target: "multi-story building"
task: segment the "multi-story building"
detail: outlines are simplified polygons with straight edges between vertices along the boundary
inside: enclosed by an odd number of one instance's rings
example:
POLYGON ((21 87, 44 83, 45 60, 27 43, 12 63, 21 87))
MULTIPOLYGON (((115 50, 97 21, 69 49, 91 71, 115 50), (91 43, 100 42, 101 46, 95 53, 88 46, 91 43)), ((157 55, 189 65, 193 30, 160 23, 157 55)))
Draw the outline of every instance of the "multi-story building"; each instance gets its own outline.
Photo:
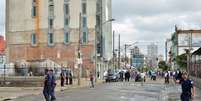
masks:
POLYGON ((132 66, 136 67, 137 68, 143 67, 144 65, 144 55, 142 54, 134 54, 132 60, 132 66))
POLYGON ((97 71, 101 73, 99 74, 103 74, 104 71, 99 68, 109 69, 109 61, 111 60, 112 56, 112 24, 111 20, 112 18, 112 10, 111 12, 112 7, 111 0, 97 0, 97 10, 96 21, 97 43, 97 54, 98 58, 97 65, 97 71))
POLYGON ((139 47, 135 46, 133 50, 132 54, 140 54, 140 50, 139 47))
MULTIPOLYGON (((7 50, 8 56, 7 60, 10 62, 15 62, 21 60, 37 60, 48 59, 53 61, 61 65, 67 66, 73 68, 75 65, 78 52, 79 40, 80 39, 83 64, 82 66, 85 70, 92 69, 94 66, 95 42, 95 27, 97 20, 97 11, 101 8, 97 7, 97 0, 24 0, 6 0, 6 28, 7 50)), ((104 44, 110 44, 110 37, 104 35, 104 44)), ((101 13, 104 14, 105 18, 109 18, 111 12, 105 12, 107 11, 101 13)), ((103 4, 102 8, 107 7, 104 5, 111 6, 110 2, 103 4)), ((106 30, 111 30, 110 27, 106 30)), ((108 7, 109 11, 112 9, 108 7)), ((109 25, 108 26, 111 26, 111 22, 109 25)), ((108 1, 104 0, 102 1, 108 1)))
POLYGON ((144 55, 140 53, 140 51, 139 47, 135 46, 137 47, 134 47, 131 51, 131 60, 132 64, 131 65, 136 68, 139 68, 144 66, 144 55))
POLYGON ((154 44, 151 44, 147 46, 148 53, 147 51, 147 53, 148 63, 150 67, 156 67, 157 65, 158 49, 158 46, 154 44))

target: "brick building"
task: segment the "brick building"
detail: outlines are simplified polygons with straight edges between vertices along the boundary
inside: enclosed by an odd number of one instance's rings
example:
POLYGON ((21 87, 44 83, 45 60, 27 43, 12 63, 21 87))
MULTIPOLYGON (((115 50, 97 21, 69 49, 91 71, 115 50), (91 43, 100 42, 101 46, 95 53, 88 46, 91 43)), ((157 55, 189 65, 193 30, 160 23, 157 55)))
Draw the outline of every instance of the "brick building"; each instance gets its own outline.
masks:
MULTIPOLYGON (((91 69, 94 67, 95 42, 95 30, 97 10, 97 0, 6 0, 6 28, 7 52, 7 60, 10 62, 14 62, 22 60, 30 61, 35 60, 39 60, 48 59, 53 61, 58 64, 74 68, 76 63, 77 51, 78 47, 79 35, 81 40, 81 50, 83 61, 83 65, 84 70, 91 69)), ((110 44, 107 40, 105 44, 110 44)), ((106 17, 110 15, 104 15, 106 17)))
POLYGON ((5 55, 6 42, 3 36, 0 35, 0 55, 5 55))

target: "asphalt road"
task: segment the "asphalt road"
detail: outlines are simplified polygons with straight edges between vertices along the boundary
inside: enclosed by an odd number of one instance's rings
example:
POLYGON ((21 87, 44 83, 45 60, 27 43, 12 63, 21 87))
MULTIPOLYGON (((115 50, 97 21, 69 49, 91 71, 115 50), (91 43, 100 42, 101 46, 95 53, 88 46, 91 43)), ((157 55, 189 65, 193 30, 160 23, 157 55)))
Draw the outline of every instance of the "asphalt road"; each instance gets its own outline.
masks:
MULTIPOLYGON (((57 101, 179 101, 179 86, 167 85, 161 84, 163 83, 151 83, 149 82, 142 85, 141 83, 129 82, 118 82, 116 83, 107 83, 101 84, 97 86, 94 88, 88 88, 74 89, 68 90, 61 92, 56 93, 57 101)), ((42 95, 37 95, 39 96, 28 96, 16 99, 13 101, 44 101, 44 99, 42 95)), ((197 101, 201 101, 199 100, 194 100, 197 101)))

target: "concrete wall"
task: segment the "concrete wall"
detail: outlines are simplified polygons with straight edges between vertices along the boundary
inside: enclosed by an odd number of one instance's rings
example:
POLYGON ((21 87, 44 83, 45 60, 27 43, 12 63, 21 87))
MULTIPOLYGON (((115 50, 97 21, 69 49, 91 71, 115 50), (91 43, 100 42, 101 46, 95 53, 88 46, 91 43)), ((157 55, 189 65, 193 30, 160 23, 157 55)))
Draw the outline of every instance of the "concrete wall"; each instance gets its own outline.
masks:
MULTIPOLYGON (((7 50, 8 62, 14 62, 18 60, 23 60, 48 59, 52 60, 60 64, 67 64, 73 67, 75 63, 77 53, 79 30, 79 14, 81 11, 81 0, 70 0, 69 5, 70 3, 70 24, 69 28, 70 36, 70 41, 68 44, 64 44, 64 0, 54 0, 54 27, 53 25, 54 31, 54 45, 50 47, 47 42, 48 36, 48 0, 39 0, 40 9, 39 18, 39 24, 40 32, 39 42, 37 46, 31 46, 31 34, 35 32, 36 28, 36 19, 32 17, 32 0, 7 0, 6 3, 7 7, 6 12, 6 24, 7 50)), ((86 68, 93 67, 93 61, 92 57, 94 56, 94 43, 95 35, 96 13, 96 0, 87 0, 87 23, 89 35, 87 44, 82 45, 81 51, 82 51, 84 62, 83 66, 86 68)))

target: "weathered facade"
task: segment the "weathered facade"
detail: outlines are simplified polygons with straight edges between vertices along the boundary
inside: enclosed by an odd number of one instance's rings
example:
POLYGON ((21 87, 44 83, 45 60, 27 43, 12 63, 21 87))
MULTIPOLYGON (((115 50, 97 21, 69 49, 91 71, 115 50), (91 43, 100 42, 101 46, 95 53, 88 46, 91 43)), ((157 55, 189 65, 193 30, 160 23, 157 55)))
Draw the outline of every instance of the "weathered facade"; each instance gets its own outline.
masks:
POLYGON ((61 65, 67 66, 73 68, 74 68, 76 62, 79 38, 80 35, 81 43, 81 50, 83 62, 83 69, 89 69, 94 67, 95 42, 96 11, 96 0, 6 0, 6 29, 7 51, 7 58, 8 62, 14 62, 22 60, 30 61, 31 60, 36 60, 49 59, 61 65))

